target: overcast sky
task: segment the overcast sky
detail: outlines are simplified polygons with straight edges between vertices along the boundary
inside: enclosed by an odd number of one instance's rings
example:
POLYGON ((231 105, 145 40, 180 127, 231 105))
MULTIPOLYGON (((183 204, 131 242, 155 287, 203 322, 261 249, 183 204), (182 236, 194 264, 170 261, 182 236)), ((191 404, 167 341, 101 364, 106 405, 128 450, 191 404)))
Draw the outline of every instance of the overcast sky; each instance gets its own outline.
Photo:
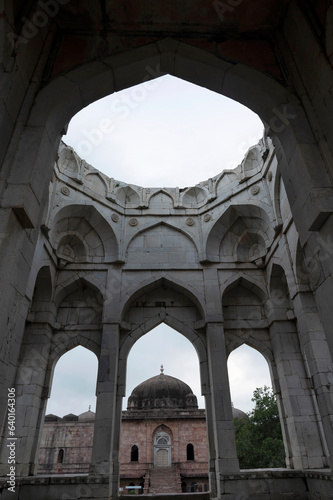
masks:
MULTIPOLYGON (((89 163, 109 176, 125 182, 148 187, 187 187, 214 176, 223 170, 235 168, 242 160, 248 148, 257 143, 263 133, 263 124, 255 114, 236 102, 197 86, 169 76, 165 76, 156 80, 113 94, 85 108, 73 118, 63 139, 65 143, 71 146, 89 163)), ((201 396, 198 357, 191 343, 181 335, 165 325, 160 326, 140 339, 133 347, 128 360, 127 387, 126 400, 135 386, 147 379, 160 373, 160 364, 164 365, 166 374, 179 378, 189 385, 198 398, 199 407, 205 407, 201 396)), ((83 348, 79 347, 61 357, 56 367, 47 413, 53 413, 62 416, 69 413, 79 414, 87 410, 90 404, 95 411, 95 394, 97 363, 96 356, 83 348)), ((268 366, 265 360, 260 354, 245 345, 231 354, 228 364, 232 399, 234 406, 248 413, 253 407, 251 400, 255 388, 271 384, 268 366)))

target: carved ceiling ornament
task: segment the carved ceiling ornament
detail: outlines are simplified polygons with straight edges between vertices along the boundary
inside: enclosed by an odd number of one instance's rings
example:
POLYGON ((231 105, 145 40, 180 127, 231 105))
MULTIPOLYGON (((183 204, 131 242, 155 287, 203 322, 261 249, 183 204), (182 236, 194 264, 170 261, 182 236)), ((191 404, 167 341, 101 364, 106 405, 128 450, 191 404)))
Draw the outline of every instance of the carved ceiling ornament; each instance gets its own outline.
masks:
POLYGON ((260 192, 260 187, 258 186, 252 186, 250 190, 251 194, 255 196, 260 192))

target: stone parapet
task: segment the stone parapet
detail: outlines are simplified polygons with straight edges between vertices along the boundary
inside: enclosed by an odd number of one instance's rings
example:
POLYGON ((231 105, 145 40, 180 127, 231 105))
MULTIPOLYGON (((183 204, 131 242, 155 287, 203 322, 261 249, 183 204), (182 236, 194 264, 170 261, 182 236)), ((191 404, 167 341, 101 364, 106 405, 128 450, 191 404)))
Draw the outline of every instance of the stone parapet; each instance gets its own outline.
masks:
MULTIPOLYGON (((238 473, 221 476, 222 494, 220 499, 236 500, 243 498, 249 500, 257 500, 260 496, 260 500, 291 500, 332 500, 333 480, 333 474, 327 469, 317 470, 263 469, 242 471, 238 473)), ((92 478, 83 475, 79 476, 53 476, 17 478, 16 493, 6 491, 6 479, 2 478, 0 484, 0 500, 18 500, 22 498, 29 500, 59 500, 63 494, 70 498, 83 498, 87 500, 108 500, 108 480, 104 478, 92 478)), ((207 493, 178 494, 158 495, 161 500, 208 500, 211 496, 207 493)), ((140 495, 140 499, 151 499, 151 495, 140 495)), ((127 498, 127 494, 120 496, 127 498)))

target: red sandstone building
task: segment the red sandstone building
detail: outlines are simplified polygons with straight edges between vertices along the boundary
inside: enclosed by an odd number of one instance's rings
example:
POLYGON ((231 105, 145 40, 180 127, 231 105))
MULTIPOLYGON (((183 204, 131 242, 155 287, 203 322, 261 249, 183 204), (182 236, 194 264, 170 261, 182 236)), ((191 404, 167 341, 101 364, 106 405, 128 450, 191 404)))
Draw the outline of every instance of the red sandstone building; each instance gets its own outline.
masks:
MULTIPOLYGON (((208 447, 205 410, 198 409, 197 400, 190 387, 180 380, 164 374, 162 369, 160 374, 147 380, 136 387, 129 398, 127 411, 123 411, 120 444, 120 488, 124 494, 132 489, 142 493, 158 493, 200 491, 208 491, 208 447)), ((77 416, 71 414, 62 418, 52 415, 46 415, 39 460, 39 474, 51 474, 88 473, 91 456, 94 430, 94 413, 89 411, 77 416)), ((234 417, 245 417, 244 413, 234 408, 234 417)))

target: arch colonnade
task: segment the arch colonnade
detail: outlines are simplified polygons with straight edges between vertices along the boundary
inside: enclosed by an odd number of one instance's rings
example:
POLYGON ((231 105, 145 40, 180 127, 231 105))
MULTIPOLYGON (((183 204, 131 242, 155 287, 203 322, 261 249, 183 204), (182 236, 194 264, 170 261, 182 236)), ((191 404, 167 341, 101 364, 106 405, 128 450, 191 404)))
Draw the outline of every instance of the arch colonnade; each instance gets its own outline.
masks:
MULTIPOLYGON (((117 495, 119 480, 119 443, 122 402, 125 392, 127 356, 134 343, 143 335, 163 322, 178 331, 192 342, 199 357, 202 392, 205 396, 210 456, 210 489, 213 497, 222 495, 221 477, 239 473, 235 442, 227 367, 227 356, 244 343, 258 350, 267 360, 278 402, 285 445, 287 467, 299 471, 330 468, 332 452, 331 421, 327 411, 332 402, 325 383, 332 367, 331 358, 310 284, 312 276, 303 255, 271 140, 265 137, 249 150, 240 166, 185 190, 145 188, 110 179, 79 158, 72 148, 61 144, 51 183, 46 215, 36 248, 38 256, 31 274, 32 301, 28 312, 16 382, 17 437, 21 440, 17 472, 23 477, 36 474, 40 435, 55 364, 61 355, 80 344, 98 356, 97 402, 93 452, 89 478, 109 479, 108 488, 112 496, 117 495)), ((2 464, 7 452, 4 440, 2 464)))

